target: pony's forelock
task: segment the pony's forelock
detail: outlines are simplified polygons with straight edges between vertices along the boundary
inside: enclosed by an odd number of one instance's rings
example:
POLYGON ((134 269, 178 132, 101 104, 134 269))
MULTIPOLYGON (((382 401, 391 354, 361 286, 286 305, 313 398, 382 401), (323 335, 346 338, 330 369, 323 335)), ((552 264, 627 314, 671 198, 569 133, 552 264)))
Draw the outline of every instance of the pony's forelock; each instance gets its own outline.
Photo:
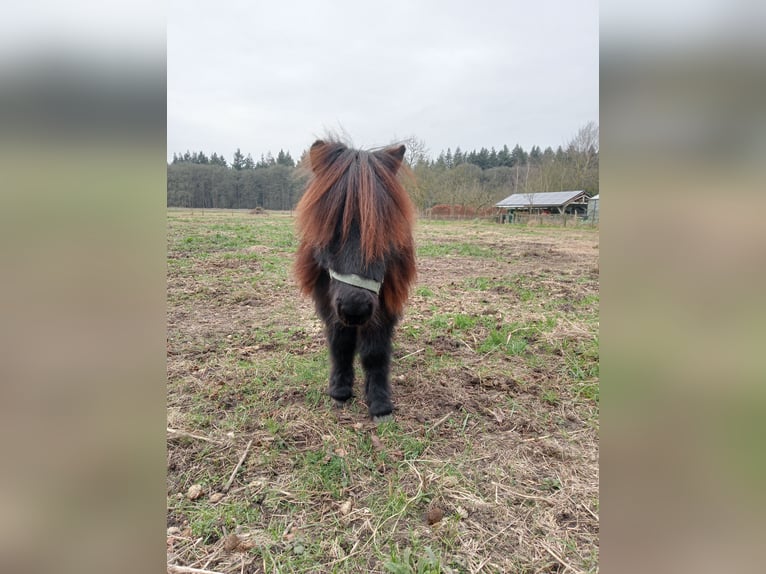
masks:
POLYGON ((384 282, 382 294, 384 304, 390 312, 400 313, 415 273, 414 250, 412 235, 414 219, 414 207, 397 174, 401 170, 408 170, 402 163, 404 148, 400 146, 371 151, 351 149, 339 141, 320 141, 313 143, 309 153, 312 175, 305 192, 297 207, 297 223, 301 240, 296 270, 301 288, 306 292, 310 292, 321 270, 307 259, 309 251, 326 248, 332 240, 340 220, 341 241, 346 240, 354 222, 359 226, 362 257, 368 263, 393 254, 384 282))

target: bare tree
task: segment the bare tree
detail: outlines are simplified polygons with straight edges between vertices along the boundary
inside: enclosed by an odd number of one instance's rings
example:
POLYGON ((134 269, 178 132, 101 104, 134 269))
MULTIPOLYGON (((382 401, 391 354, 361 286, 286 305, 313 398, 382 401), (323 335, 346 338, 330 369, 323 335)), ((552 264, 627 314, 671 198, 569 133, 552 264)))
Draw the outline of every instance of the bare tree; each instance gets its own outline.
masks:
POLYGON ((572 163, 577 188, 582 189, 589 187, 592 182, 593 174, 597 173, 599 146, 599 125, 592 121, 579 129, 577 133, 568 144, 567 151, 572 163))
POLYGON ((599 126, 596 122, 592 121, 581 127, 569 143, 569 146, 574 148, 575 151, 585 154, 586 153, 597 154, 599 150, 599 126))
POLYGON ((429 150, 426 145, 424 140, 420 139, 413 135, 397 141, 406 146, 405 159, 410 166, 414 168, 419 163, 428 159, 429 150))
POLYGON ((599 126, 594 122, 590 122, 578 130, 566 147, 565 157, 551 156, 544 157, 541 164, 528 173, 528 179, 524 181, 523 191, 531 190, 540 191, 558 191, 584 189, 593 192, 598 191, 598 170, 599 126))

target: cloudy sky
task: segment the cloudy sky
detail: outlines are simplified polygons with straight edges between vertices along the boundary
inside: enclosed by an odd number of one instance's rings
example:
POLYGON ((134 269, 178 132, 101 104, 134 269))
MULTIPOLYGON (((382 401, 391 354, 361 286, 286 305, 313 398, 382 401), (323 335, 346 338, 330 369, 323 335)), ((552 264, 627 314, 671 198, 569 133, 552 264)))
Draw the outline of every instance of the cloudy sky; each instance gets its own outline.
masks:
POLYGON ((411 136, 423 141, 432 155, 459 146, 465 150, 520 144, 526 149, 534 145, 555 147, 568 141, 584 123, 598 121, 599 99, 598 2, 594 0, 432 1, 275 1, 233 0, 220 4, 170 0, 167 13, 168 153, 199 150, 223 154, 229 161, 237 146, 257 159, 261 153, 288 151, 296 158, 318 137, 329 131, 343 134, 357 147, 373 147, 411 136))

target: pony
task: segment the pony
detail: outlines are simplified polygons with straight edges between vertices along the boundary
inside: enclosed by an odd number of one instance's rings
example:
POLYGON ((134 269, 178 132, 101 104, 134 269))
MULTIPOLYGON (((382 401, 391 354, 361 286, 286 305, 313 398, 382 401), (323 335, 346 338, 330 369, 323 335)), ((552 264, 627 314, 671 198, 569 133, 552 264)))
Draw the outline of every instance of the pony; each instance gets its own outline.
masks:
POLYGON ((391 418, 393 410, 390 379, 392 338, 416 274, 415 250, 412 230, 416 211, 397 174, 402 168, 405 145, 373 150, 351 149, 341 142, 317 140, 311 146, 308 156, 311 173, 305 192, 298 204, 296 221, 299 239, 294 271, 300 291, 313 299, 318 316, 323 320, 330 359, 330 368, 328 393, 336 406, 342 406, 353 396, 354 374, 354 358, 357 352, 365 375, 364 394, 370 417, 377 422, 391 418))

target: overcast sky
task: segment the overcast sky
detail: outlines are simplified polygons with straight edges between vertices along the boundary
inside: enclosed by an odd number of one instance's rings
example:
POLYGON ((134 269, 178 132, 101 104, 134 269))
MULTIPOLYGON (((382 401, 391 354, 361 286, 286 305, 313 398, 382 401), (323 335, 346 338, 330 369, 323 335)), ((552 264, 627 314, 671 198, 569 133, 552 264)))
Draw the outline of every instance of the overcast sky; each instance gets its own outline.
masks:
POLYGON ((373 147, 411 136, 422 139, 433 157, 449 147, 467 150, 520 144, 527 150, 533 145, 555 147, 566 142, 588 121, 598 121, 599 99, 598 1, 594 0, 432 1, 274 1, 232 0, 221 4, 171 0, 168 6, 167 46, 168 84, 168 155, 189 150, 222 153, 229 161, 237 146, 257 159, 264 152, 290 151, 294 158, 328 130, 345 134, 358 147, 373 147))

